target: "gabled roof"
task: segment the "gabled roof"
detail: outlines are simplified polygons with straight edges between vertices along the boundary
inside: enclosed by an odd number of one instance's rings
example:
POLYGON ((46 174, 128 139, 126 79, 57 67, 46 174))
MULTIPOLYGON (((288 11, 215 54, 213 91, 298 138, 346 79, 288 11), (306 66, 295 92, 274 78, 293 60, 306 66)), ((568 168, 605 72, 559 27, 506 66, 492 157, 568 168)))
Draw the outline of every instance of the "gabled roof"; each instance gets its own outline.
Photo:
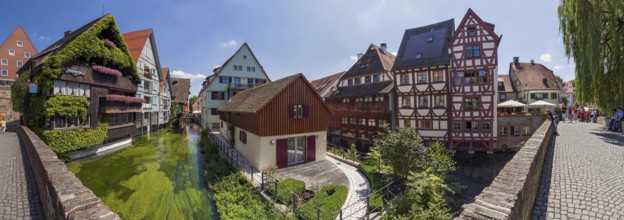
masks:
POLYGON ((373 73, 386 72, 391 70, 395 60, 395 56, 387 51, 382 51, 376 44, 371 44, 368 48, 366 52, 343 76, 343 78, 349 78, 357 76, 370 74, 373 73))
POLYGON ((142 51, 143 51, 145 44, 149 38, 153 31, 152 29, 144 29, 146 30, 142 30, 131 32, 125 33, 122 35, 134 60, 136 62, 138 62, 140 56, 142 51))
POLYGON ((315 90, 320 94, 321 94, 332 87, 330 86, 339 79, 345 72, 346 71, 342 71, 342 72, 337 73, 323 78, 312 81, 310 83, 315 90))
MULTIPOLYGON (((34 46, 28 36, 23 29, 21 25, 18 25, 15 29, 5 40, 1 45, 0 43, 0 48, 7 46, 7 41, 14 35, 21 35, 25 37, 25 39, 24 40, 28 42, 23 42, 23 46, 25 47, 29 45, 32 46, 35 51, 36 52, 37 52, 36 48, 34 46)), ((33 55, 35 55, 34 53, 33 55)))
POLYGON ((542 65, 543 64, 534 63, 510 62, 509 74, 514 74, 517 78, 521 85, 524 90, 560 90, 557 84, 553 71, 542 65))
POLYGON ((238 50, 224 62, 221 66, 216 68, 213 70, 214 74, 215 75, 219 75, 224 68, 233 58, 236 54, 244 48, 246 47, 250 52, 252 56, 257 62, 266 78, 269 82, 271 81, 263 67, 260 62, 257 58, 254 53, 246 42, 245 42, 238 50))
POLYGON ((352 97, 356 96, 361 97, 369 95, 383 94, 391 92, 394 87, 393 81, 382 81, 373 83, 363 84, 352 86, 339 87, 337 91, 330 97, 352 97))
POLYGON ((516 90, 512 83, 511 82, 510 76, 508 75, 499 74, 498 77, 498 82, 501 83, 502 81, 502 87, 500 86, 498 86, 498 91, 501 92, 516 92, 516 90))
POLYGON ((167 82, 170 82, 169 77, 168 79, 169 73, 169 68, 166 67, 162 68, 161 67, 162 76, 159 83, 159 92, 162 92, 164 90, 166 81, 167 82))
POLYGON ((170 82, 172 92, 172 96, 174 96, 173 101, 174 102, 187 104, 188 102, 189 95, 190 91, 190 84, 191 80, 186 78, 170 78, 170 82))
MULTIPOLYGON (((465 24, 469 16, 472 16, 478 22, 485 25, 483 25, 486 31, 496 40, 497 44, 500 42, 500 36, 497 35, 494 31, 494 29, 495 25, 491 23, 483 21, 471 8, 469 8, 459 25, 458 28, 463 27, 465 24)), ((456 31, 452 36, 454 36, 450 39, 455 39, 460 31, 456 31)))
POLYGON ((442 65, 448 65, 450 62, 450 56, 448 50, 450 39, 454 32, 454 19, 450 19, 445 21, 416 28, 406 30, 402 41, 393 67, 393 71, 410 68, 424 67, 442 65))

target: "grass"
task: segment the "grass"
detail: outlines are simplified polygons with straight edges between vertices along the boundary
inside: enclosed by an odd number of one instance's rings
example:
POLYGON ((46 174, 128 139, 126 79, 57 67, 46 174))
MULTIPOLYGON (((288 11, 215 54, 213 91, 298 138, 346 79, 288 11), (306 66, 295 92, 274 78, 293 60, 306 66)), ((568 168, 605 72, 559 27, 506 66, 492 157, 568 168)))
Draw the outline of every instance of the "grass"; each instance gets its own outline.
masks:
POLYGON ((306 203, 297 209, 297 214, 301 217, 307 219, 317 219, 317 207, 322 210, 320 214, 321 219, 326 220, 331 220, 335 219, 338 214, 337 212, 341 209, 344 203, 348 193, 348 188, 344 186, 340 185, 327 185, 323 186, 319 192, 315 192, 315 196, 306 203))

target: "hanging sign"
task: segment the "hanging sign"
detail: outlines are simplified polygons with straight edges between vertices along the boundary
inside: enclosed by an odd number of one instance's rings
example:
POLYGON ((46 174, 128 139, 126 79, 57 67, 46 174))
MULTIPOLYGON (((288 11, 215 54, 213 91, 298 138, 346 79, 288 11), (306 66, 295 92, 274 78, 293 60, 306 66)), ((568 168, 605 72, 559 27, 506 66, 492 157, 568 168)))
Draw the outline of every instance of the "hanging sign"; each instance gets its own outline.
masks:
POLYGON ((78 67, 80 66, 74 65, 70 66, 72 67, 67 67, 67 70, 66 68, 65 73, 69 73, 75 76, 84 76, 85 74, 85 72, 78 67))

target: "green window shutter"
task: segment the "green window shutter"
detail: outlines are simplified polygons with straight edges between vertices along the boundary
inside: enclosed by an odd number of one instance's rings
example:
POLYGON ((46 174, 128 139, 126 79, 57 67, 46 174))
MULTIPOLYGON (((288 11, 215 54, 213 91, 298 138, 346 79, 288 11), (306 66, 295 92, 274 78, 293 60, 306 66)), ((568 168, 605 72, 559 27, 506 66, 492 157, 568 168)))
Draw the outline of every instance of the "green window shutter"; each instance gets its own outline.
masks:
POLYGON ((551 93, 551 99, 558 99, 557 93, 551 93))
POLYGON ((532 99, 536 99, 536 94, 534 93, 530 93, 530 98, 532 99))

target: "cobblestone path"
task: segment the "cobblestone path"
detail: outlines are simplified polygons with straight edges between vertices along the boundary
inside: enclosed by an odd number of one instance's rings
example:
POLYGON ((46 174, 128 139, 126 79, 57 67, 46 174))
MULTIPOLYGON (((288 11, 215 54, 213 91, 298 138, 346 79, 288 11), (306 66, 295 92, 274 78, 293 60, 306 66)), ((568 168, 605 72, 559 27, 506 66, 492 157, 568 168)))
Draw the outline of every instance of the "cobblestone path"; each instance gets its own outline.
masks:
POLYGON ((24 150, 20 145, 17 134, 13 131, 17 123, 9 123, 9 128, 5 134, 0 133, 0 219, 44 219, 39 197, 29 164, 24 160, 27 160, 24 150))
MULTIPOLYGON (((343 219, 360 219, 365 217, 367 209, 366 199, 371 191, 371 187, 367 179, 357 168, 347 164, 341 162, 326 155, 326 159, 337 165, 344 173, 348 178, 350 183, 349 188, 349 192, 345 201, 341 209, 343 210, 343 219)), ((338 215, 336 219, 339 220, 340 216, 338 215)))
POLYGON ((560 123, 558 128, 560 135, 554 136, 545 160, 541 178, 540 188, 532 214, 533 219, 624 219, 624 135, 620 133, 612 133, 597 124, 580 123, 560 123))

